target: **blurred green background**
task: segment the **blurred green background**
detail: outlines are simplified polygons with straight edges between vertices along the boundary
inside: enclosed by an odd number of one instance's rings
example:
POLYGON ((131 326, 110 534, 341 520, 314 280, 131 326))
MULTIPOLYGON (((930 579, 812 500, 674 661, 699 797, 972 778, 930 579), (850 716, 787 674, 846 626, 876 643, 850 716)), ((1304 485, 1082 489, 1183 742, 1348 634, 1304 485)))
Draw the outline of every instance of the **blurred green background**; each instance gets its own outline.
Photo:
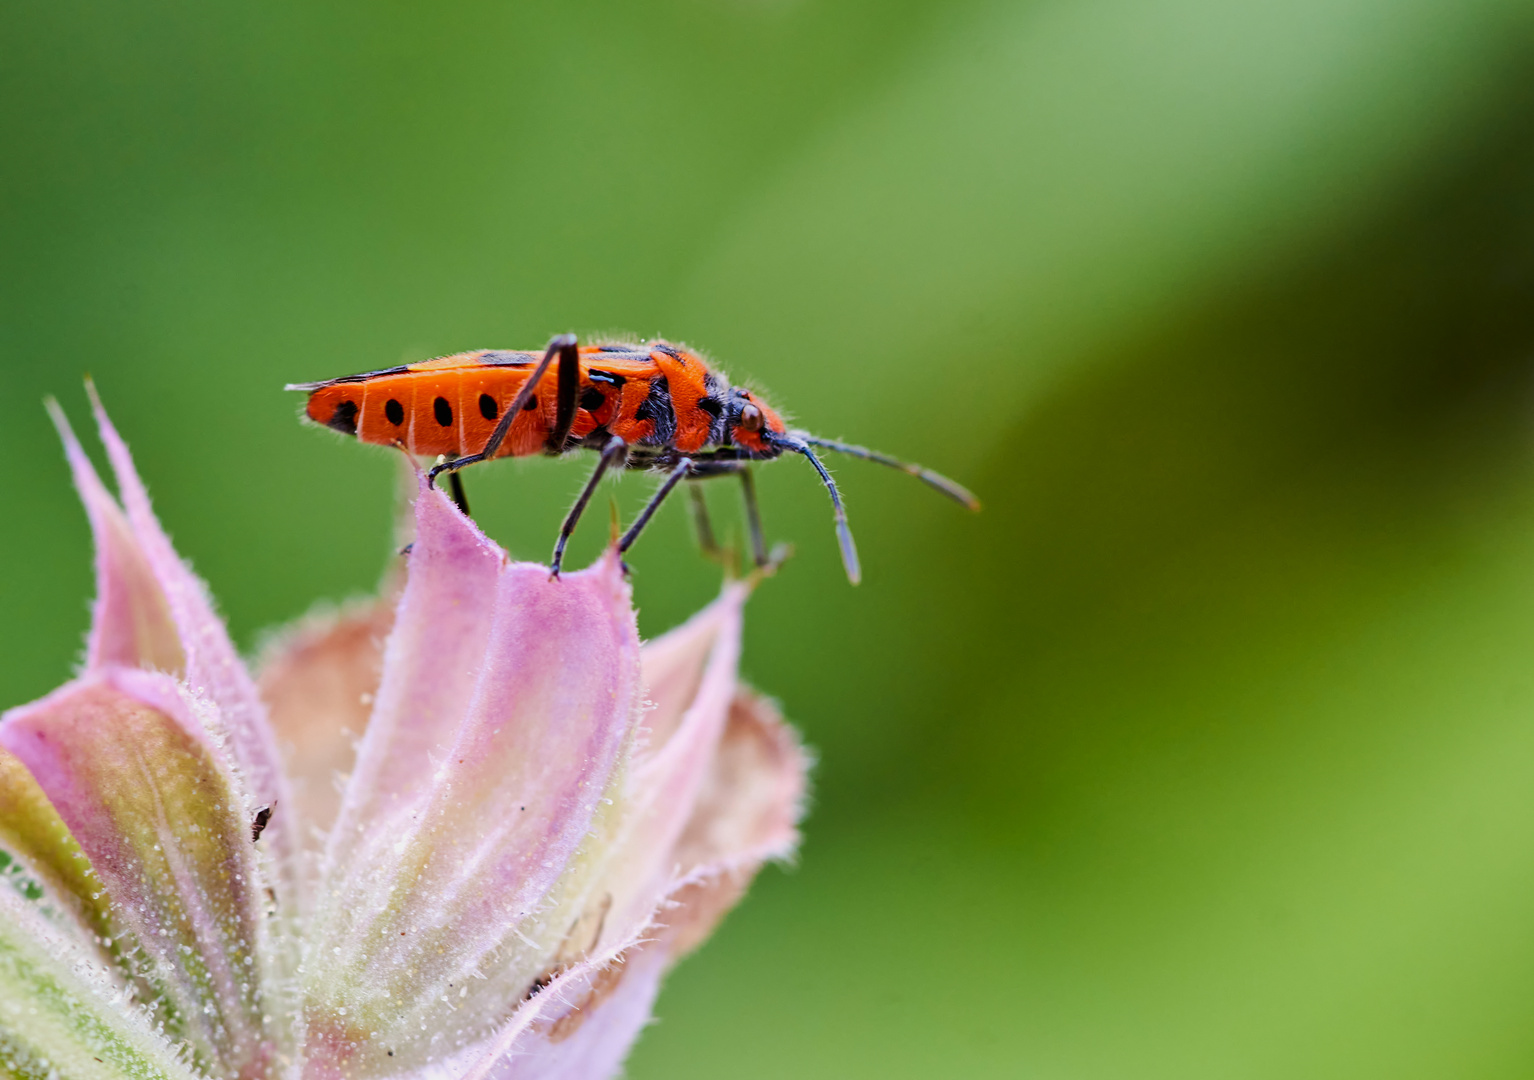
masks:
MULTIPOLYGON (((848 460, 838 466, 867 568, 862 588, 842 582, 823 493, 802 461, 759 470, 768 530, 799 553, 753 600, 746 665, 820 750, 817 793, 799 868, 767 874, 710 945, 675 972, 630 1067, 633 1077, 1529 1077, 1534 1066, 1534 4, 1481 0, 1035 0, 664 0, 407 3, 9 0, 0 5, 0 445, 5 452, 0 701, 18 704, 62 682, 79 652, 91 589, 88 534, 39 400, 52 392, 83 422, 82 374, 94 374, 180 548, 210 582, 242 644, 314 603, 368 592, 389 559, 391 456, 300 427, 283 385, 474 347, 535 347, 564 329, 665 335, 699 345, 813 429, 920 459, 976 488, 987 509, 971 517, 900 475, 848 460)), ((541 558, 590 461, 500 463, 468 477, 477 516, 520 557, 541 558)), ((632 559, 645 633, 675 624, 716 587, 679 504, 668 507, 632 559)), ((630 514, 652 483, 633 475, 612 490, 630 514)), ((606 532, 601 512, 581 535, 574 563, 592 556, 606 532)), ((735 520, 734 489, 713 492, 718 520, 735 520)))

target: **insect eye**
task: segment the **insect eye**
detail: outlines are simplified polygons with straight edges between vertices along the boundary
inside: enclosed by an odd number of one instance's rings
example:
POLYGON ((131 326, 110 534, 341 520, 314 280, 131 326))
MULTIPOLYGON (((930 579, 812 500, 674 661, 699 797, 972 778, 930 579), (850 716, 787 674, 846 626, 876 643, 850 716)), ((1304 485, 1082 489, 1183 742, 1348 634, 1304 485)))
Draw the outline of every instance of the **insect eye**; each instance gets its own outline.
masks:
POLYGON ((759 432, 763 426, 763 416, 760 410, 754 404, 747 404, 741 411, 738 423, 739 427, 750 432, 759 432))

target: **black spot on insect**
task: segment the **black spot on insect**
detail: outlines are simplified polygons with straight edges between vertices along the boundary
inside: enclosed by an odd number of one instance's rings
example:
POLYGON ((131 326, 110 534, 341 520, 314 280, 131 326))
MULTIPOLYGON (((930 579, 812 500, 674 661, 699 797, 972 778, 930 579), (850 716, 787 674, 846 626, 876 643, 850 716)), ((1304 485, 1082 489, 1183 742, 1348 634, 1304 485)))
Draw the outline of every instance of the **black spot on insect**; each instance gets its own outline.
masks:
POLYGON ((344 400, 338 403, 331 417, 327 423, 328 427, 348 435, 357 435, 358 402, 351 400, 344 400))
POLYGON ((498 415, 498 407, 497 403, 493 397, 487 393, 482 393, 479 398, 478 406, 482 416, 487 420, 495 420, 498 415))
POLYGON ((652 424, 652 433, 639 441, 644 445, 669 445, 675 436, 676 420, 667 378, 662 374, 651 379, 649 393, 636 409, 635 416, 637 420, 649 420, 652 424))
POLYGON ((676 348, 664 342, 657 342, 652 344, 652 350, 660 352, 679 361, 685 366, 686 362, 685 356, 676 348))
POLYGON ((579 407, 588 412, 593 413, 600 409, 605 403, 606 399, 601 390, 595 387, 588 387, 582 391, 579 400, 579 407))
POLYGON ((706 397, 698 400, 697 407, 701 410, 707 413, 713 418, 717 420, 723 414, 723 405, 721 402, 711 398, 706 397))
POLYGON ((435 398, 433 405, 434 417, 439 425, 443 427, 450 427, 453 422, 453 414, 452 407, 446 399, 440 396, 435 398))
POLYGON ((384 411, 387 419, 392 425, 398 426, 402 424, 404 419, 404 412, 403 407, 400 402, 396 399, 391 398, 386 402, 384 411))
POLYGON ((627 380, 624 376, 614 373, 598 369, 589 369, 588 376, 591 381, 608 385, 618 388, 624 386, 627 380))
POLYGON ((538 399, 536 395, 531 395, 523 407, 523 411, 532 411, 538 408, 538 399))
POLYGON ((257 808, 254 814, 251 824, 251 834, 252 844, 258 841, 269 823, 275 808, 271 803, 257 808))

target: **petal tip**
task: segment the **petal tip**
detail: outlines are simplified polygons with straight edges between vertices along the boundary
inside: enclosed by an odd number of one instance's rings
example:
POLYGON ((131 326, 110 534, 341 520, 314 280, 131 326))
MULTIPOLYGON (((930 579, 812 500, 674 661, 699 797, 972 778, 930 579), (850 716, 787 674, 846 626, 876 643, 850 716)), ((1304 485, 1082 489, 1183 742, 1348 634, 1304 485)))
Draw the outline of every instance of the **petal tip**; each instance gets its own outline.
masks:
POLYGON ((603 586, 614 604, 626 611, 632 612, 632 588, 628 576, 626 567, 621 557, 616 544, 610 544, 586 572, 592 574, 593 578, 603 586))
POLYGON ((413 511, 415 538, 411 548, 412 561, 422 551, 444 543, 450 548, 465 544, 493 551, 504 560, 505 552, 483 532, 473 519, 463 514, 444 492, 429 483, 428 475, 417 468, 418 485, 413 511))
POLYGON ((84 379, 84 387, 91 405, 93 415, 103 432, 110 431, 114 438, 117 434, 108 416, 97 387, 92 377, 88 375, 84 379))
POLYGON ((43 400, 44 407, 47 412, 64 447, 66 458, 78 477, 82 465, 89 469, 94 476, 94 470, 89 464, 83 448, 58 400, 49 394, 43 400))

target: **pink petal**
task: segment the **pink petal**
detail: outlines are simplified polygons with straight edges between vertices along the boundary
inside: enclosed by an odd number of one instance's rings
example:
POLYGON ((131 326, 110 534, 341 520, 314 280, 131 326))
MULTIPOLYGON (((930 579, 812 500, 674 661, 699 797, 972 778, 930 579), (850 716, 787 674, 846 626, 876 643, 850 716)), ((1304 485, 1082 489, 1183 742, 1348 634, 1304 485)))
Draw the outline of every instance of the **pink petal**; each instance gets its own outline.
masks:
POLYGON ((796 846, 808 760, 797 739, 770 702, 735 684, 741 611, 748 589, 731 585, 717 601, 683 626, 644 648, 643 660, 647 690, 656 707, 645 719, 653 745, 631 771, 629 827, 615 840, 619 852, 593 895, 618 896, 604 922, 603 941, 612 941, 613 928, 658 921, 651 943, 641 946, 611 945, 595 960, 579 961, 523 1009, 537 1008, 535 1019, 520 1013, 491 1044, 464 1080, 598 1080, 615 1075, 647 1021, 663 974, 674 960, 700 943, 737 901, 764 860, 788 857, 796 846), (606 964, 612 955, 624 955, 627 964, 606 964))
POLYGON ((88 670, 108 665, 118 665, 180 673, 185 665, 185 654, 163 590, 154 575, 123 512, 105 488, 57 404, 50 399, 47 407, 63 443, 74 481, 87 512, 95 542, 96 595, 85 663, 88 670))
POLYGON ((620 962, 585 963, 545 989, 524 1008, 537 1007, 536 1017, 517 1018, 514 1037, 503 1036, 462 1080, 604 1080, 617 1075, 632 1046, 651 1018, 651 1011, 668 963, 665 949, 653 946, 631 949, 620 962))
POLYGON ((642 658, 646 690, 655 707, 645 718, 640 735, 649 745, 630 771, 625 826, 616 841, 617 853, 594 894, 596 901, 609 906, 598 948, 629 938, 648 925, 656 909, 676 883, 676 844, 693 813, 722 737, 735 689, 740 648, 742 609, 751 589, 741 582, 728 585, 718 600, 680 627, 645 647, 642 658))
POLYGON ((660 916, 672 955, 679 956, 700 944, 739 897, 762 862, 790 857, 798 843, 797 823, 802 816, 809 759, 797 737, 768 699, 742 687, 731 702, 728 725, 701 789, 693 814, 674 852, 682 884, 673 898, 678 906, 660 916))
POLYGON ((235 786, 175 682, 169 676, 118 668, 91 673, 36 703, 9 711, 0 724, 0 742, 25 764, 78 841, 111 898, 115 915, 133 932, 150 965, 144 976, 162 989, 168 1010, 159 1017, 180 1030, 204 1065, 227 1077, 260 1075, 274 1047, 262 1029, 263 927, 258 908, 258 879, 247 820, 235 800, 235 786))
MULTIPOLYGON (((723 635, 729 642, 724 651, 738 658, 741 613, 751 590, 744 582, 728 583, 717 599, 686 622, 644 645, 641 658, 646 697, 650 707, 644 718, 644 738, 651 753, 668 743, 688 712, 697 702, 711 656, 720 651, 715 647, 723 635)), ((721 718, 728 701, 728 689, 720 706, 721 718)))
POLYGON ((435 491, 425 493, 416 500, 416 536, 409 559, 408 575, 392 630, 385 645, 383 677, 330 840, 331 876, 340 876, 358 851, 357 839, 376 829, 381 818, 412 808, 430 788, 429 761, 442 758, 452 745, 475 690, 496 610, 497 585, 506 555, 435 491))
POLYGON ((401 609, 386 651, 386 674, 331 845, 332 868, 316 946, 307 961, 310 1029, 322 1047, 311 1061, 310 1073, 364 1075, 426 1063, 485 1037, 544 968, 570 932, 565 897, 586 877, 585 862, 604 853, 588 834, 608 817, 638 713, 638 640, 627 587, 611 554, 591 569, 552 580, 541 564, 503 564, 500 554, 439 492, 423 489, 416 502, 417 535, 401 609), (444 1035, 435 1044, 421 1037, 422 1027, 444 1035))
MULTIPOLYGON (((154 514, 146 490, 135 469, 130 453, 91 387, 93 405, 100 435, 108 454, 137 547, 164 596, 186 658, 185 677, 187 684, 213 701, 226 728, 229 750, 238 766, 246 811, 262 804, 290 802, 276 744, 254 684, 213 607, 203 584, 178 556, 154 514)), ((263 840, 276 852, 284 872, 279 887, 285 891, 295 887, 299 841, 292 824, 293 815, 277 815, 263 840)))
POLYGON ((341 800, 336 778, 352 771, 356 742, 365 731, 382 672, 383 645, 394 623, 395 596, 348 608, 337 614, 307 619, 264 650, 258 684, 285 757, 297 814, 306 824, 328 830, 334 822, 341 800))
POLYGON ((20 760, 5 749, 0 749, 0 848, 19 861, 44 889, 49 900, 75 921, 79 940, 104 959, 108 955, 99 942, 114 937, 115 925, 110 913, 110 904, 82 851, 43 791, 20 760))

